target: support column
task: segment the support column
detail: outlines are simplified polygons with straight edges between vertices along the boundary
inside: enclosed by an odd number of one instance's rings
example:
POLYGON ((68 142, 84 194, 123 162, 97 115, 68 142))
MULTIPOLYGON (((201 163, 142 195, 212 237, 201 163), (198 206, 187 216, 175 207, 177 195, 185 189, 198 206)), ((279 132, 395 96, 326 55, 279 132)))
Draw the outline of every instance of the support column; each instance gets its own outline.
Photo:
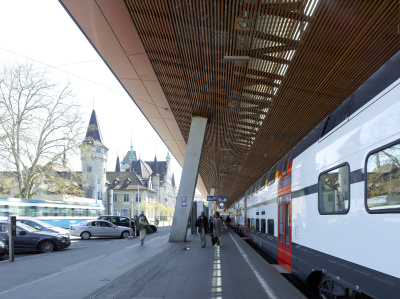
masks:
MULTIPOLYGON (((213 212, 215 209, 215 202, 209 202, 208 206, 209 210, 209 216, 213 216, 212 210, 213 212)), ((213 196, 215 195, 215 188, 210 188, 210 194, 208 195, 213 196)))
POLYGON ((207 118, 199 117, 192 117, 192 119, 188 142, 185 154, 184 162, 179 186, 172 226, 171 229, 169 241, 172 242, 182 242, 186 241, 189 217, 192 206, 196 186, 197 182, 198 172, 204 138, 207 122, 207 118))

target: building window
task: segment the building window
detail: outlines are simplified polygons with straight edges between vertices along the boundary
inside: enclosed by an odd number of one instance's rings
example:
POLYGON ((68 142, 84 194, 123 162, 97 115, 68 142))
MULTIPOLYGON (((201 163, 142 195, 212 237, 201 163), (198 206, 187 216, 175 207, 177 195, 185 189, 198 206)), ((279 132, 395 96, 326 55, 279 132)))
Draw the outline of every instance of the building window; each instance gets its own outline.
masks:
POLYGON ((400 158, 400 144, 396 143, 374 152, 367 156, 366 165, 366 199, 365 203, 367 211, 371 213, 394 212, 400 212, 400 168, 399 164, 400 158))
POLYGON ((92 171, 92 167, 90 166, 88 166, 87 169, 88 172, 91 172, 92 171))
POLYGON ((129 202, 129 194, 124 194, 124 202, 129 202))
POLYGON ((135 200, 138 201, 138 197, 139 197, 139 200, 141 203, 140 193, 139 196, 138 195, 137 193, 135 196, 135 200))
POLYGON ((96 152, 99 153, 101 153, 101 149, 100 148, 96 148, 96 152))
POLYGON ((349 190, 349 166, 345 164, 332 170, 326 172, 320 175, 318 183, 319 187, 318 202, 318 207, 320 214, 344 214, 348 212, 349 208, 349 196, 348 198, 349 190))
POLYGON ((114 193, 113 196, 113 201, 116 202, 117 202, 117 194, 114 193))

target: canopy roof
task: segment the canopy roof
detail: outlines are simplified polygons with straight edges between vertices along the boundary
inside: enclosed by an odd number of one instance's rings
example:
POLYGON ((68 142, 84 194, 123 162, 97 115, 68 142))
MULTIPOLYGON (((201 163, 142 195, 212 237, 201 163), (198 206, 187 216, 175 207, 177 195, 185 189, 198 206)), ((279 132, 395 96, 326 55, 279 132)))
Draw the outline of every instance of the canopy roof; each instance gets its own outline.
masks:
POLYGON ((227 0, 223 1, 179 0, 136 1, 132 0, 60 0, 72 17, 158 133, 179 163, 183 164, 192 115, 210 118, 203 148, 198 187, 205 196, 212 187, 216 189, 215 195, 228 196, 228 206, 244 192, 389 58, 400 49, 398 1, 292 0, 227 0))

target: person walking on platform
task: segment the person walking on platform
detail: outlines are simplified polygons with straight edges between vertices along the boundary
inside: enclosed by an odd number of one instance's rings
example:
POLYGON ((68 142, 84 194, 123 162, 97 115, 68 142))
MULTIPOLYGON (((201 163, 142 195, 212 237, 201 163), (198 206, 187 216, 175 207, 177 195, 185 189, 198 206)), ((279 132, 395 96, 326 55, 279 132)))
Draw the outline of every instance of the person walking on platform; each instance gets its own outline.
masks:
POLYGON ((140 234, 141 245, 145 244, 144 243, 144 240, 146 236, 147 231, 149 224, 147 219, 143 211, 141 211, 139 217, 136 218, 136 222, 135 225, 138 229, 140 234))
POLYGON ((225 221, 225 224, 227 228, 227 232, 229 232, 229 228, 231 223, 231 219, 228 214, 225 221))
POLYGON ((202 248, 204 248, 206 245, 206 234, 209 230, 208 221, 204 214, 204 212, 201 212, 201 214, 196 221, 195 226, 198 227, 198 231, 200 235, 200 239, 202 248))
POLYGON ((215 244, 214 247, 220 246, 220 240, 221 232, 223 231, 223 227, 222 220, 221 220, 219 212, 216 212, 215 214, 215 218, 213 222, 213 235, 215 244))

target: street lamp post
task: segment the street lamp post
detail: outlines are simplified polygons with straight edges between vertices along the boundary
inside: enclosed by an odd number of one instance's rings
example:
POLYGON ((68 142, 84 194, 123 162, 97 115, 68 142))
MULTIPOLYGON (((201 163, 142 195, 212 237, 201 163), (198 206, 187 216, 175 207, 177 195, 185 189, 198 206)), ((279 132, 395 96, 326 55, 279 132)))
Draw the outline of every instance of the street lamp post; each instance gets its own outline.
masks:
POLYGON ((138 194, 137 198, 138 202, 138 215, 140 212, 140 199, 139 186, 139 182, 138 185, 138 194))

